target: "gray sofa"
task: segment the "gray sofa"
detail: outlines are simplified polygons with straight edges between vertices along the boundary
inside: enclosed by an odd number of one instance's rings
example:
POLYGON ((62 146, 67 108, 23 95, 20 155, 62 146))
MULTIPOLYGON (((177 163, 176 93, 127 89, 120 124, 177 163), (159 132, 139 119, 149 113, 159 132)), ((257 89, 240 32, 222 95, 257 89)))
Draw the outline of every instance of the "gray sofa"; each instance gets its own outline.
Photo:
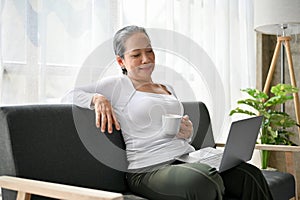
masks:
MULTIPOLYGON (((84 109, 71 105, 61 104, 63 105, 39 105, 9 106, 1 107, 0 112, 0 175, 7 175, 59 183, 97 189, 123 193, 126 199, 143 199, 132 194, 126 184, 125 173, 122 169, 126 167, 126 160, 122 135, 119 131, 114 130, 113 134, 103 134, 94 126, 94 112, 90 110, 84 109), (88 149, 88 140, 83 135, 94 138, 92 145, 93 149, 88 149), (107 147, 107 143, 112 143, 115 148, 120 150, 115 151, 107 147), (101 159, 111 160, 112 163, 102 162, 101 159), (98 144, 96 149, 94 144, 98 144)), ((211 123, 209 114, 205 104, 198 102, 184 102, 185 113, 187 113, 193 122, 195 133, 191 144, 197 149, 206 146, 215 146, 211 127, 211 123)), ((286 200, 295 196, 295 182, 294 178, 291 174, 271 171, 263 171, 275 200, 286 200)), ((3 200, 11 200, 15 198, 15 193, 7 190, 2 191, 3 200)), ((32 199, 47 199, 47 198, 39 196, 33 196, 32 199)), ((228 196, 223 199, 233 199, 228 196)))

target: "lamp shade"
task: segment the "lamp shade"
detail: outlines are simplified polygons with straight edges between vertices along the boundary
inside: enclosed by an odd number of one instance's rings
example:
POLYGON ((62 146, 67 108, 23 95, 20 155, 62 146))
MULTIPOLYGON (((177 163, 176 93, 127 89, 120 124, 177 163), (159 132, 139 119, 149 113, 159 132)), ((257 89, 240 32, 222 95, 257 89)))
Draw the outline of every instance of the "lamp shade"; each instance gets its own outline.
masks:
POLYGON ((285 33, 290 34, 296 34, 300 33, 300 0, 254 0, 254 29, 259 32, 266 34, 277 35, 282 35, 283 32, 282 25, 286 25, 285 33))

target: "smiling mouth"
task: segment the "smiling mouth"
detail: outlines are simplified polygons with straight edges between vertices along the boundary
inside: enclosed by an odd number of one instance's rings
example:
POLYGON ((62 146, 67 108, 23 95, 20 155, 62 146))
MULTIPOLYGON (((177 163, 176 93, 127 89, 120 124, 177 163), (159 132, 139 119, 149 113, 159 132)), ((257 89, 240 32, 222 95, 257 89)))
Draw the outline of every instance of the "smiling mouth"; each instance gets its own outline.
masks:
POLYGON ((148 70, 152 68, 153 64, 146 64, 148 65, 143 65, 138 68, 141 70, 148 70))

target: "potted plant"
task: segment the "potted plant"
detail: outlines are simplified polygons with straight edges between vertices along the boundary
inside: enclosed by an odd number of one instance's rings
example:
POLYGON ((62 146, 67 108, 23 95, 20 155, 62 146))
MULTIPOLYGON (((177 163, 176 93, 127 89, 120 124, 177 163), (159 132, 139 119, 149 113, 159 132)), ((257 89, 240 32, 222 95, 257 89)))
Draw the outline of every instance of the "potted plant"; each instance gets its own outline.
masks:
MULTIPOLYGON (((250 115, 264 115, 263 119, 260 134, 260 144, 285 145, 296 145, 290 140, 290 136, 294 133, 289 129, 297 124, 295 120, 290 117, 286 112, 282 112, 277 110, 278 105, 283 104, 288 101, 294 99, 292 94, 298 92, 298 88, 292 86, 288 84, 279 84, 272 87, 270 92, 274 95, 270 97, 265 93, 256 89, 251 89, 251 88, 240 90, 245 92, 253 98, 248 98, 246 99, 240 100, 236 103, 246 105, 248 109, 243 109, 238 107, 230 111, 230 116, 234 114, 239 113, 250 115)), ((269 152, 266 150, 262 150, 261 153, 262 169, 266 169, 268 166, 269 152)))

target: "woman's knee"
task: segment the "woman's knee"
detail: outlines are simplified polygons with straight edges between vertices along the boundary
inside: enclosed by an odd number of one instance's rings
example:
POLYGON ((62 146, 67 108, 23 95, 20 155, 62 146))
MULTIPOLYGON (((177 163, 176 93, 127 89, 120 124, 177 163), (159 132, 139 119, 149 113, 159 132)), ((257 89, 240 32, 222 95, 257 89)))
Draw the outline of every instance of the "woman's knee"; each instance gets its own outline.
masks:
POLYGON ((255 179, 260 178, 264 178, 260 169, 253 165, 248 163, 242 163, 236 167, 237 169, 237 170, 241 171, 243 175, 249 175, 247 176, 251 177, 255 179))
POLYGON ((206 165, 198 164, 181 164, 167 167, 153 172, 147 173, 143 175, 136 175, 129 178, 130 185, 134 191, 138 193, 140 192, 147 197, 150 198, 156 197, 156 199, 166 199, 165 197, 171 196, 173 200, 174 199, 181 199, 192 200, 203 199, 210 200, 221 199, 224 191, 224 188, 222 179, 216 170, 206 165))
POLYGON ((188 195, 193 196, 195 200, 199 198, 204 199, 217 199, 221 198, 221 197, 224 192, 224 185, 221 177, 218 173, 215 168, 212 168, 207 165, 199 164, 200 163, 195 163, 193 164, 184 164, 176 166, 181 169, 177 171, 181 171, 182 175, 181 184, 185 186, 188 192, 188 195))

